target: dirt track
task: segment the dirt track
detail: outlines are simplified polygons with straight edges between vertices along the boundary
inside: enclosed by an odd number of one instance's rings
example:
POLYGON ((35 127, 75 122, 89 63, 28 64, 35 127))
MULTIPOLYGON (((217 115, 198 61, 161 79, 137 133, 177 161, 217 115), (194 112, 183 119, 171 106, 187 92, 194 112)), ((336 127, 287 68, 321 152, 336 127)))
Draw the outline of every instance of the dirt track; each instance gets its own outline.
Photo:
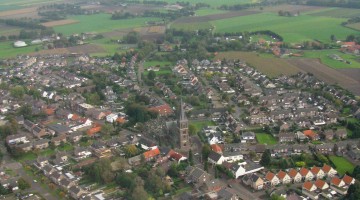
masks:
MULTIPOLYGON (((342 87, 352 92, 356 95, 360 95, 360 80, 359 78, 355 78, 355 76, 351 76, 347 75, 351 72, 347 72, 345 71, 349 69, 341 70, 336 70, 325 65, 319 62, 319 60, 315 59, 309 59, 302 58, 298 59, 289 59, 288 61, 289 63, 294 65, 300 69, 306 72, 312 73, 313 74, 318 78, 323 81, 330 84, 338 84, 342 87)), ((356 72, 359 73, 360 75, 360 72, 356 72)))

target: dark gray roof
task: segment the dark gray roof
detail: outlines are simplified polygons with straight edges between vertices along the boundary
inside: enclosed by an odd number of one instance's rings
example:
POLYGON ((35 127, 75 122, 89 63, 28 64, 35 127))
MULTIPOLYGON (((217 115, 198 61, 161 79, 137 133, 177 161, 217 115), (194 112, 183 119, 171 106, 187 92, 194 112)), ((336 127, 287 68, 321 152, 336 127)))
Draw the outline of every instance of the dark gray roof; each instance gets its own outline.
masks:
POLYGON ((41 140, 34 141, 33 145, 36 146, 37 145, 41 145, 45 143, 49 143, 49 140, 47 139, 39 139, 41 140))
POLYGON ((208 158, 209 158, 214 161, 216 162, 220 159, 222 155, 217 153, 213 151, 212 150, 208 156, 208 158))
POLYGON ((50 124, 52 125, 48 125, 48 128, 56 132, 56 133, 60 133, 69 132, 70 130, 70 128, 66 126, 57 124, 50 124))

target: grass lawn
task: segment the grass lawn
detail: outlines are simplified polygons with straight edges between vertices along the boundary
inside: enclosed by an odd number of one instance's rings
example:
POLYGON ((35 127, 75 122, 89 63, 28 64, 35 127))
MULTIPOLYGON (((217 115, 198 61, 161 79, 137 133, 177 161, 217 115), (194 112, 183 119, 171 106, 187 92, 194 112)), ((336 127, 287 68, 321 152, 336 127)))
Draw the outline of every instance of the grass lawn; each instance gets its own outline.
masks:
POLYGON ((172 65, 172 63, 168 61, 145 61, 144 64, 144 69, 146 69, 151 66, 161 65, 159 66, 162 67, 169 65, 168 66, 172 65))
POLYGON ((182 30, 192 31, 194 30, 205 29, 209 29, 213 27, 213 25, 209 22, 195 22, 191 23, 175 23, 171 25, 171 28, 182 30))
POLYGON ((105 51, 104 53, 95 53, 90 55, 93 56, 105 56, 110 55, 112 56, 115 52, 120 53, 118 54, 124 53, 128 50, 132 48, 137 48, 137 46, 136 45, 124 44, 120 44, 113 42, 110 39, 106 38, 102 38, 104 39, 93 40, 89 41, 89 43, 98 45, 102 47, 105 51))
POLYGON ((60 145, 57 149, 61 151, 70 151, 74 149, 73 145, 72 145, 68 143, 65 144, 61 147, 60 145))
POLYGON ((337 172, 342 175, 346 172, 352 173, 354 168, 354 165, 348 161, 348 160, 343 157, 333 156, 329 156, 330 160, 333 162, 336 167, 337 172))
POLYGON ((197 121, 195 122, 190 122, 190 125, 194 125, 196 129, 196 133, 197 132, 201 131, 203 127, 208 126, 215 126, 216 124, 212 121, 197 121))
MULTIPOLYGON (((160 69, 159 71, 155 71, 155 74, 158 76, 167 74, 171 74, 173 72, 169 69, 160 69)), ((149 72, 150 71, 144 71, 144 76, 147 76, 149 72)))
POLYGON ((277 141, 276 140, 272 135, 264 133, 256 133, 256 138, 258 142, 258 143, 262 144, 273 145, 277 144, 277 141))
POLYGON ((304 51, 304 57, 311 58, 319 58, 323 64, 333 68, 360 68, 360 64, 357 60, 356 61, 357 57, 349 54, 345 54, 337 50, 319 50, 317 51, 304 51), (328 56, 332 54, 335 54, 346 60, 351 62, 351 64, 347 64, 343 62, 335 60, 328 56))
POLYGON ((211 21, 211 22, 215 27, 215 32, 233 32, 266 30, 270 30, 277 33, 283 37, 285 42, 299 42, 309 40, 319 40, 325 42, 330 42, 330 37, 333 33, 338 39, 345 39, 347 35, 360 33, 359 32, 342 26, 340 25, 347 19, 319 16, 301 15, 297 17, 282 17, 275 13, 259 13, 261 14, 250 15, 211 21))
POLYGON ((94 32, 101 33, 106 32, 110 32, 115 30, 124 29, 128 29, 145 26, 147 21, 159 21, 159 18, 138 18, 119 20, 111 20, 111 14, 97 14, 95 15, 85 15, 73 16, 70 18, 79 21, 79 23, 59 26, 54 27, 54 31, 62 33, 66 35, 70 35, 75 33, 94 32))
POLYGON ((18 161, 22 162, 31 160, 35 160, 37 157, 38 156, 34 153, 33 152, 29 152, 21 154, 21 156, 15 159, 18 161))
POLYGON ((35 52, 35 50, 38 46, 40 49, 41 45, 33 45, 25 47, 18 48, 14 48, 13 46, 13 42, 0 42, 0 50, 1 48, 0 55, 0 59, 4 58, 15 57, 18 55, 23 54, 32 53, 30 52, 35 52))

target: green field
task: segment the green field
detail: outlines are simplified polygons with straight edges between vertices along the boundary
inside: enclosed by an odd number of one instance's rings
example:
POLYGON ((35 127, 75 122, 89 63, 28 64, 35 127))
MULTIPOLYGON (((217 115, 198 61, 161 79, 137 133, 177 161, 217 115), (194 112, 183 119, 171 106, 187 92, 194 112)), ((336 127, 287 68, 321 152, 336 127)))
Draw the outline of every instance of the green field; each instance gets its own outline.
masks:
MULTIPOLYGON (((256 3, 260 1, 258 0, 187 0, 183 2, 189 2, 194 5, 195 4, 199 3, 203 3, 208 4, 213 7, 218 7, 222 5, 234 5, 239 4, 256 3)), ((169 3, 175 3, 179 2, 179 0, 162 0, 169 3)))
POLYGON ((285 42, 299 42, 309 40, 319 40, 325 42, 330 42, 330 37, 333 33, 338 39, 344 39, 351 34, 356 34, 360 32, 341 26, 341 23, 346 20, 339 18, 325 17, 319 16, 301 15, 297 17, 281 17, 274 13, 260 13, 260 14, 237 17, 213 21, 210 22, 215 26, 215 32, 233 32, 266 30, 270 30, 277 33, 283 37, 285 42))
POLYGON ((316 51, 304 51, 304 57, 311 58, 319 58, 323 64, 333 68, 360 68, 360 64, 357 60, 357 57, 353 55, 347 54, 345 54, 337 50, 323 50, 319 51, 315 50, 316 51), (338 55, 345 60, 352 62, 350 63, 352 64, 347 64, 343 62, 336 60, 333 59, 328 56, 332 54, 336 54, 338 55))
POLYGON ((0 54, 0 58, 3 58, 14 57, 21 54, 25 54, 33 52, 35 52, 36 47, 39 47, 39 45, 30 46, 19 48, 14 48, 13 46, 13 42, 1 42, 0 45, 0 50, 1 48, 0 54))
POLYGON ((120 44, 113 42, 110 39, 106 38, 102 38, 104 39, 92 40, 89 43, 98 45, 102 47, 105 51, 104 53, 95 53, 90 55, 95 56, 102 56, 113 55, 115 52, 120 53, 124 53, 128 50, 132 48, 136 48, 138 46, 134 45, 124 44, 120 44))
POLYGON ((209 29, 213 27, 213 25, 209 22, 195 22, 191 23, 173 23, 175 24, 171 25, 171 28, 175 28, 175 29, 191 31, 195 30, 204 29, 209 29))
POLYGON ((172 63, 167 61, 148 61, 144 62, 144 68, 146 69, 151 66, 155 66, 160 65, 160 67, 168 66, 172 65, 172 63))
POLYGON ((323 16, 339 18, 350 18, 355 17, 360 15, 360 9, 339 8, 326 8, 328 9, 323 9, 319 11, 312 12, 311 15, 316 16, 323 16))
POLYGON ((329 156, 330 160, 333 162, 336 167, 337 172, 342 175, 346 172, 352 173, 355 166, 346 159, 342 157, 334 156, 329 156))
POLYGON ((195 126, 196 130, 196 132, 197 132, 201 131, 204 127, 209 126, 215 126, 215 123, 212 121, 198 121, 194 122, 190 122, 190 126, 191 125, 195 126))
POLYGON ((0 6, 29 6, 42 4, 47 3, 55 3, 64 2, 64 0, 1 0, 0 2, 0 6))
POLYGON ((92 32, 101 33, 106 32, 110 32, 115 30, 124 29, 129 29, 138 27, 145 26, 147 21, 158 21, 158 18, 137 18, 122 20, 111 20, 111 14, 99 14, 95 15, 88 15, 72 16, 71 19, 78 20, 79 23, 53 27, 55 31, 62 33, 66 35, 69 35, 77 33, 92 32))
POLYGON ((277 142, 275 138, 270 134, 264 133, 256 133, 256 138, 258 142, 258 143, 262 144, 273 145, 277 144, 277 142))

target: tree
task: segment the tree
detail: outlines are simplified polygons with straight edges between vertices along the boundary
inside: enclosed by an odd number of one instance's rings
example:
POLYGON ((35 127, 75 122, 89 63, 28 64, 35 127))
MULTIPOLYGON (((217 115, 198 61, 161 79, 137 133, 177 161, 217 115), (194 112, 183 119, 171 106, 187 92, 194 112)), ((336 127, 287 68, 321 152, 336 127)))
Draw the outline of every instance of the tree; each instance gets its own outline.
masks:
POLYGON ((138 150, 135 145, 127 145, 124 147, 124 151, 127 156, 133 156, 137 154, 138 152, 138 150))
POLYGON ((204 161, 206 161, 208 158, 209 153, 210 155, 211 149, 211 148, 209 144, 204 144, 202 148, 202 156, 204 161))
POLYGON ((0 195, 6 195, 10 193, 10 191, 8 189, 4 188, 2 184, 0 184, 0 195))
POLYGON ((354 169, 352 175, 353 177, 359 180, 360 180, 360 165, 357 165, 354 169))
POLYGON ((275 194, 271 195, 271 198, 269 199, 274 200, 285 200, 285 198, 279 195, 275 194))
POLYGON ((269 166, 271 161, 271 154, 269 149, 267 149, 263 154, 260 161, 260 164, 264 166, 269 166))
POLYGON ((349 188, 345 199, 350 200, 356 200, 360 199, 360 183, 359 181, 355 181, 355 184, 350 185, 350 187, 349 188))
POLYGON ((18 99, 22 99, 25 93, 25 90, 23 86, 18 85, 16 86, 11 88, 10 91, 11 96, 18 99))
POLYGON ((111 161, 108 159, 101 159, 100 161, 92 165, 84 171, 96 182, 99 183, 108 183, 112 182, 115 178, 115 174, 112 172, 111 161))
POLYGON ((189 162, 192 167, 194 165, 193 156, 192 150, 190 148, 188 155, 189 153, 188 158, 189 162))
POLYGON ((102 132, 106 134, 111 134, 109 133, 113 130, 113 126, 110 124, 104 124, 103 126, 102 124, 101 131, 102 132))
POLYGON ((330 37, 331 41, 336 41, 337 40, 335 35, 332 34, 330 37))
POLYGON ((196 133, 196 126, 193 124, 189 124, 188 128, 189 130, 190 135, 195 135, 196 133))
POLYGON ((133 200, 147 199, 148 198, 148 194, 147 193, 142 186, 136 186, 134 190, 133 191, 131 196, 133 200))
POLYGON ((154 80, 156 77, 156 73, 152 70, 150 70, 147 76, 148 79, 152 81, 154 81, 154 80))
POLYGON ((23 190, 27 189, 31 187, 29 183, 24 179, 23 178, 19 178, 18 181, 18 185, 19 189, 23 190))

